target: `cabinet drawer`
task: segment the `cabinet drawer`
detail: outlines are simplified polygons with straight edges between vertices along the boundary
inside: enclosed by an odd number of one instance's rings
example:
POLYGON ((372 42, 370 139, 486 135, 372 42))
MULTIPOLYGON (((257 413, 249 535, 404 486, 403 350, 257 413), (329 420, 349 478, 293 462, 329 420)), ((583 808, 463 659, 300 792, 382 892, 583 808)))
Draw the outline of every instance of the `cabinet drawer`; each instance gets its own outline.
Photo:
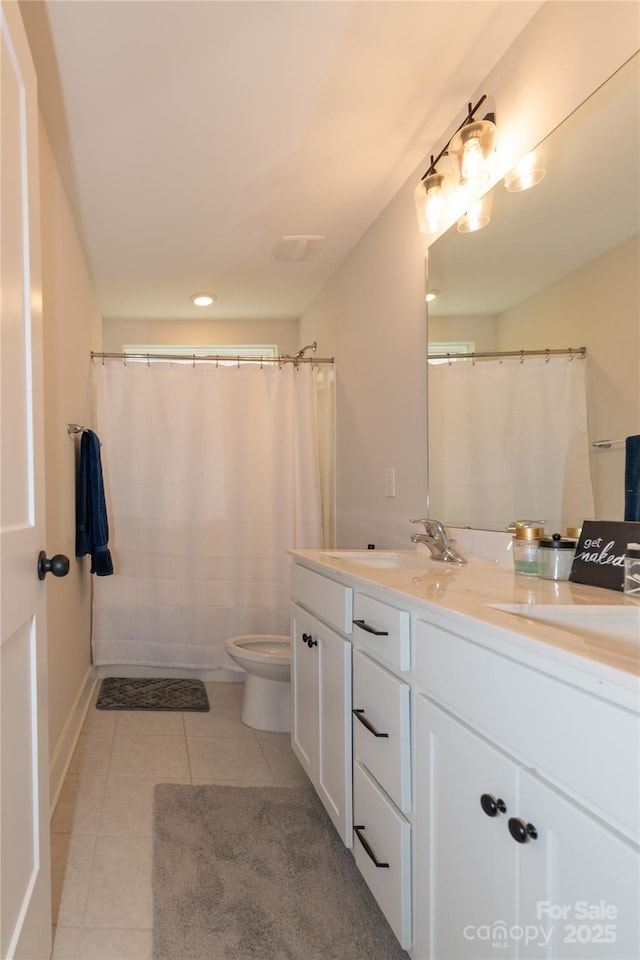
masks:
POLYGON ((401 671, 408 671, 410 667, 410 618, 409 613, 356 591, 353 603, 353 632, 358 644, 374 656, 401 671))
POLYGON ((352 630, 352 589, 294 563, 291 572, 291 590, 293 599, 309 610, 315 613, 328 624, 340 632, 350 634, 352 630))
POLYGON ((353 741, 354 759, 359 760, 379 783, 402 812, 409 812, 411 803, 410 762, 410 688, 406 683, 391 674, 360 651, 355 651, 353 659, 353 741))
POLYGON ((426 691, 446 707, 517 754, 524 762, 566 789, 596 812, 610 820, 628 836, 637 841, 638 833, 640 733, 638 717, 630 712, 523 665, 519 664, 432 624, 417 621, 415 643, 416 675, 426 691))
POLYGON ((410 825, 374 782, 359 763, 354 763, 354 838, 353 853, 358 867, 402 947, 406 949, 411 946, 411 864, 410 825), (375 866, 377 862, 387 866, 375 866))

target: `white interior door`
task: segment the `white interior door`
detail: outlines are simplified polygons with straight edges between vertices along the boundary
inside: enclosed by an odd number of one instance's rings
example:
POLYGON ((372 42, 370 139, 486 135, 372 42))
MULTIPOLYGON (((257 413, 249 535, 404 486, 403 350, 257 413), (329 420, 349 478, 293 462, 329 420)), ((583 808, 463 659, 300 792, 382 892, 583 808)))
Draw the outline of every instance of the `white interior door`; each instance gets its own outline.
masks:
POLYGON ((1 72, 0 301, 0 395, 1 419, 0 494, 0 578, 1 600, 0 699, 0 954, 3 959, 43 960, 51 955, 50 863, 45 610, 45 586, 37 576, 37 555, 44 544, 43 405, 38 159, 38 118, 36 78, 16 0, 2 0, 0 6, 1 28, 0 68, 1 72))

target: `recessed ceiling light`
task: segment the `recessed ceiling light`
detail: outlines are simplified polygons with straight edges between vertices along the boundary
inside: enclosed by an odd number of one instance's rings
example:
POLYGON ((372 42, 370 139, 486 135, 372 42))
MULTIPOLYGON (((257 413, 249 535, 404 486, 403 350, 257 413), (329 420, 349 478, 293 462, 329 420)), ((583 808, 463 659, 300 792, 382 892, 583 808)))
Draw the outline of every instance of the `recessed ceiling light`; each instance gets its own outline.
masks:
POLYGON ((194 305, 199 306, 209 306, 217 299, 217 295, 212 293, 201 293, 193 293, 190 298, 194 305))

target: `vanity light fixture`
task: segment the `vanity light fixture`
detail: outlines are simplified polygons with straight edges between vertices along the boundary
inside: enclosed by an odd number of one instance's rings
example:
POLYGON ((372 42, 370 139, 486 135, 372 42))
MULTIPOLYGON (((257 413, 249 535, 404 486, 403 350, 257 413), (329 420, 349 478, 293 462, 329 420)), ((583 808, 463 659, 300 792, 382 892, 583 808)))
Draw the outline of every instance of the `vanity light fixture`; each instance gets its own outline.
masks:
POLYGON ((190 298, 194 305, 202 307, 211 305, 217 299, 217 295, 213 293, 207 293, 201 292, 192 294, 190 298))
POLYGON ((470 102, 466 117, 437 157, 431 156, 430 165, 417 187, 414 196, 420 232, 426 234, 437 234, 442 227, 450 198, 455 201, 454 177, 438 171, 436 166, 446 157, 455 157, 458 165, 458 180, 463 189, 472 189, 487 181, 489 177, 488 160, 495 147, 496 136, 495 115, 489 112, 482 120, 476 119, 475 115, 487 98, 484 94, 474 107, 470 102))
POLYGON ((520 192, 528 189, 539 183, 544 177, 546 171, 541 168, 537 151, 533 151, 523 157, 505 177, 504 182, 505 188, 510 192, 520 192))

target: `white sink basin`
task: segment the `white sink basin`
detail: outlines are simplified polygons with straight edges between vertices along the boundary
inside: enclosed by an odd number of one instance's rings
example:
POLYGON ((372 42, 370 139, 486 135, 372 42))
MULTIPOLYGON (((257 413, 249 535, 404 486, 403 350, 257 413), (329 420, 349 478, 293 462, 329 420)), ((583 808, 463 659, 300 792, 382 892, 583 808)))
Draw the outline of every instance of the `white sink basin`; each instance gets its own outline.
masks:
POLYGON ((490 605, 496 609, 539 623, 576 634, 587 642, 608 645, 612 643, 640 648, 640 606, 617 606, 508 604, 490 605))
POLYGON ((378 550, 351 551, 345 550, 336 550, 334 551, 324 551, 323 556, 379 569, 390 568, 427 568, 430 558, 407 553, 378 550))

